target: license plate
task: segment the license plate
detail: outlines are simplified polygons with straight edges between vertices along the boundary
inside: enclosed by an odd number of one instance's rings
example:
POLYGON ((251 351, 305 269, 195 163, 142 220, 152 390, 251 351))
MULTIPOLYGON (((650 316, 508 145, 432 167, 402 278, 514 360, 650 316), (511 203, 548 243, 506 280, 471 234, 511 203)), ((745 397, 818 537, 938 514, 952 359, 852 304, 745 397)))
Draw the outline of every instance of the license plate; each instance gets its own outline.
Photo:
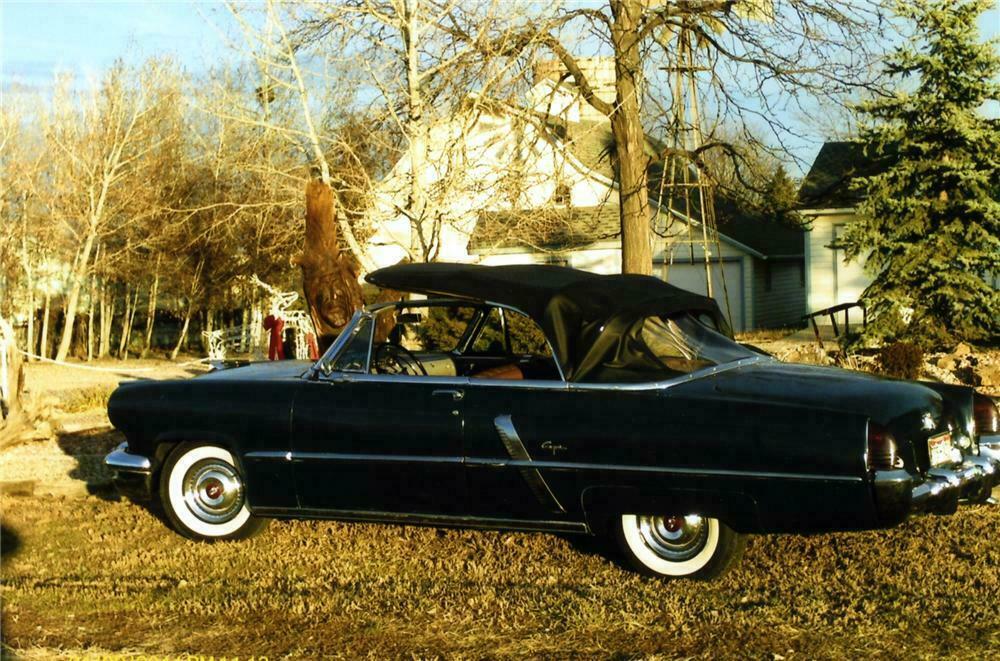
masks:
POLYGON ((936 466, 953 462, 951 436, 950 431, 939 434, 928 438, 928 447, 930 463, 932 466, 936 466))

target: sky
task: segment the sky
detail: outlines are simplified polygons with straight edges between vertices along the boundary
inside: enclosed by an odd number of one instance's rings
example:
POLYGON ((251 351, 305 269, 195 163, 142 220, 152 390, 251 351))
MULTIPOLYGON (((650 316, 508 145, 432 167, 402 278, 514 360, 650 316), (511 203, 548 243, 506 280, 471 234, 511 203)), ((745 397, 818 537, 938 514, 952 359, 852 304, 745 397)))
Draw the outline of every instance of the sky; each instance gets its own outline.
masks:
MULTIPOLYGON (((150 56, 172 56, 191 72, 196 73, 223 59, 233 58, 235 54, 226 39, 242 39, 226 7, 213 0, 132 0, 128 2, 93 1, 0 0, 0 101, 16 87, 44 90, 51 86, 55 72, 74 72, 84 81, 98 78, 119 56, 129 61, 140 61, 150 56)), ((1000 37, 1000 0, 997 7, 982 17, 980 26, 983 38, 1000 37)), ((818 149, 820 139, 818 135, 814 151, 818 149)))

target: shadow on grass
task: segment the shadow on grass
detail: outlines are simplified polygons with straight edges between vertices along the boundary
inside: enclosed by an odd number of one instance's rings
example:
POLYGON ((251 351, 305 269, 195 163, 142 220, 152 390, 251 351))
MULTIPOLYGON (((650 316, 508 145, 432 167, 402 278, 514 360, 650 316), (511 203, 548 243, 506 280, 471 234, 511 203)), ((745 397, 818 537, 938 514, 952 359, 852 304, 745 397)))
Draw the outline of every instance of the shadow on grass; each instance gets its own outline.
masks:
POLYGON ((14 530, 9 527, 4 525, 0 525, 0 558, 7 559, 18 553, 21 548, 22 544, 20 537, 14 530))

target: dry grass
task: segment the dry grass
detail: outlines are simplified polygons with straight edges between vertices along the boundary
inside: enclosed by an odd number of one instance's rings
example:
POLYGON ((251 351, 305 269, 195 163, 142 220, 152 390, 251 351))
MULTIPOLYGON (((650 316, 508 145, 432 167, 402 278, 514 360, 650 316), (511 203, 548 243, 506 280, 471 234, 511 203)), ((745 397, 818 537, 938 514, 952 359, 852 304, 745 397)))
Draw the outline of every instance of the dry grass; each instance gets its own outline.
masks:
MULTIPOLYGON (((716 583, 659 583, 629 573, 595 540, 556 536, 320 522, 276 522, 261 536, 243 543, 197 544, 172 533, 154 514, 138 505, 91 496, 80 499, 0 496, 2 601, 2 657, 35 659, 116 653, 193 654, 229 656, 388 658, 580 657, 585 658, 850 658, 862 656, 979 658, 1000 657, 1000 538, 1000 507, 966 508, 954 516, 921 518, 893 531, 802 537, 753 537, 741 566, 716 583)), ((0 470, 21 476, 37 473, 40 487, 58 482, 93 485, 107 478, 87 466, 118 441, 117 433, 101 429, 60 434, 28 460, 10 451, 0 456, 0 470)), ((45 389, 59 390, 64 381, 54 378, 45 389)), ((112 379, 86 384, 95 390, 112 379)))
POLYGON ((3 498, 3 639, 14 649, 128 650, 225 655, 392 657, 414 654, 421 657, 583 656, 600 658, 660 655, 671 657, 841 658, 865 655, 985 657, 1000 655, 997 605, 1000 601, 999 509, 983 507, 967 509, 950 518, 921 518, 895 531, 802 537, 754 537, 741 566, 717 583, 659 583, 625 572, 592 542, 555 536, 319 522, 276 522, 263 535, 244 543, 198 544, 174 535, 151 513, 136 505, 90 498, 76 501, 3 498))
POLYGON ((65 413, 72 414, 107 408, 108 399, 118 385, 112 384, 103 384, 79 389, 66 394, 60 398, 59 408, 65 413))

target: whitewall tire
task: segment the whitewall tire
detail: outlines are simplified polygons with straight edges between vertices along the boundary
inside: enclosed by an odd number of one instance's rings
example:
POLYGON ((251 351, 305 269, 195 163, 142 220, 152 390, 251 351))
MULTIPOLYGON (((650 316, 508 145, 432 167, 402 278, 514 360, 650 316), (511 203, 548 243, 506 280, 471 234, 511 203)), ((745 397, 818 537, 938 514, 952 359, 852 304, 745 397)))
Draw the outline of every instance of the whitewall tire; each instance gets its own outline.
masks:
POLYGON ((745 545, 745 537, 734 531, 717 519, 698 515, 674 516, 625 514, 616 520, 615 531, 619 545, 626 559, 633 568, 646 575, 663 578, 683 578, 706 579, 713 578, 723 573, 739 559, 745 545))
POLYGON ((232 454, 224 448, 207 444, 185 443, 174 449, 165 463, 160 478, 160 498, 167 516, 174 528, 187 537, 200 540, 242 539, 257 533, 266 525, 265 521, 252 516, 247 506, 243 480, 232 454))

